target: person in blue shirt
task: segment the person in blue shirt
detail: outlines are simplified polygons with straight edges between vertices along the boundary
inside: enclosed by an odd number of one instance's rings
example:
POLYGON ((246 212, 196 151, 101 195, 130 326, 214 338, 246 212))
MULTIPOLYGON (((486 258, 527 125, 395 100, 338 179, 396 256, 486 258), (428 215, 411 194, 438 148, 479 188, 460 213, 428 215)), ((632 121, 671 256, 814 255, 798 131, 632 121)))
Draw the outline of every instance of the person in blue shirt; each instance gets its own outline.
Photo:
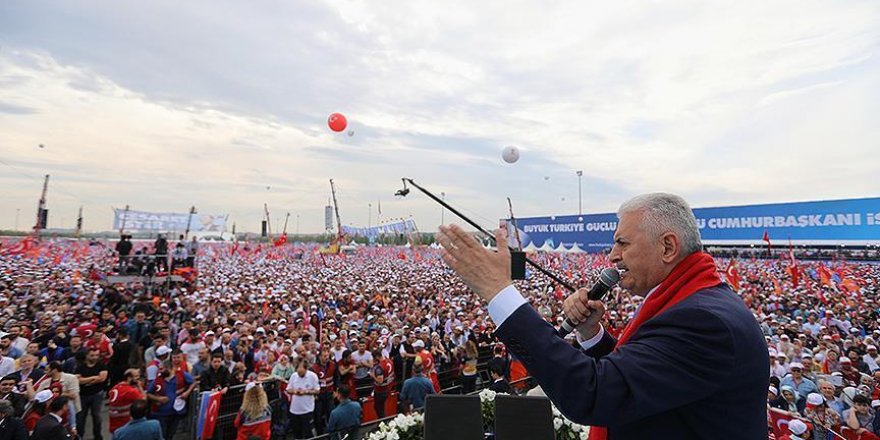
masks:
POLYGON ((781 381, 780 386, 789 386, 798 392, 799 395, 806 396, 812 393, 818 393, 820 388, 811 380, 803 376, 803 365, 799 362, 792 362, 789 366, 790 374, 785 376, 781 381))
POLYGON ((422 365, 418 364, 414 364, 413 369, 413 376, 404 382, 400 396, 404 409, 408 411, 414 409, 418 409, 424 407, 425 403, 425 397, 430 394, 434 394, 433 382, 424 375, 424 371, 422 365))
POLYGON ((361 421, 362 409, 360 403, 349 400, 350 390, 348 386, 343 384, 338 387, 333 396, 338 400, 339 405, 331 412, 327 428, 327 432, 331 434, 330 439, 335 440, 341 439, 345 434, 349 434, 348 439, 355 440, 359 439, 358 430, 361 421))
POLYGON ((132 419, 113 433, 112 440, 163 440, 163 435, 160 423, 156 420, 149 420, 145 417, 149 411, 149 403, 145 400, 135 400, 130 407, 130 411, 132 419))
POLYGON ((164 438, 171 439, 177 430, 178 425, 186 413, 185 403, 195 387, 195 383, 191 375, 185 371, 183 359, 184 355, 178 348, 172 352, 172 365, 160 364, 157 378, 151 382, 147 390, 147 395, 150 400, 156 402, 151 413, 150 418, 158 421, 161 426, 164 438), (183 406, 176 401, 183 401, 183 406))

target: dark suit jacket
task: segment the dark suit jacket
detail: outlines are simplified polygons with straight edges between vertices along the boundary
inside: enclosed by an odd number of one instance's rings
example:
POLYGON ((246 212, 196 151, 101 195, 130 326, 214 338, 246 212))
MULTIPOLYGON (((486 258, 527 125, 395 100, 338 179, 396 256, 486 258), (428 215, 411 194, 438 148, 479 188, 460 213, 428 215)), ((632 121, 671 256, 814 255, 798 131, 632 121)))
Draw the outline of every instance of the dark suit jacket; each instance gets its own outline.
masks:
POLYGON ((567 343, 527 303, 520 307, 498 327, 496 334, 521 361, 562 413, 577 423, 609 427, 609 440, 638 439, 707 439, 712 438, 767 439, 766 395, 769 384, 767 348, 758 323, 740 298, 725 284, 696 293, 641 325, 628 342, 612 352, 616 341, 607 333, 598 344, 586 352, 567 343))
POLYGON ((497 393, 505 393, 510 394, 511 390, 510 386, 507 380, 502 378, 501 380, 492 383, 488 388, 488 389, 497 393))
POLYGON ((29 436, 22 420, 16 417, 4 417, 0 422, 0 440, 28 440, 29 436))
POLYGON ((37 423, 34 430, 31 435, 30 440, 61 440, 70 439, 71 437, 66 428, 51 414, 45 414, 37 423))
MULTIPOLYGON (((27 378, 28 378, 35 382, 44 376, 44 370, 37 368, 33 368, 27 378)), ((21 378, 22 370, 17 370, 11 374, 15 376, 17 380, 22 381, 23 379, 21 378)))

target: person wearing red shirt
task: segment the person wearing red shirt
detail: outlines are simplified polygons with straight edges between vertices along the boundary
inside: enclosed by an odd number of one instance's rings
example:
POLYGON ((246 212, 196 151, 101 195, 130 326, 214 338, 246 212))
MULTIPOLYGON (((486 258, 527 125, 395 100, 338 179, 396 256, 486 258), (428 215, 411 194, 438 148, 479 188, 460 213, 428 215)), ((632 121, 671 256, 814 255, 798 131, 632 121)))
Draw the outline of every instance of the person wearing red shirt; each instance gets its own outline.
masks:
POLYGON ((351 357, 351 351, 346 349, 337 365, 340 379, 340 384, 348 385, 350 392, 350 399, 357 400, 357 391, 355 387, 355 379, 354 375, 357 367, 351 357))
POLYGON ((123 380, 112 388, 109 392, 108 396, 109 432, 112 434, 120 427, 129 422, 131 419, 130 409, 133 402, 137 400, 145 399, 145 394, 140 381, 140 372, 136 369, 129 369, 125 371, 123 380))
POLYGON ((370 374, 374 381, 373 391, 374 407, 378 420, 386 417, 385 404, 388 396, 394 386, 395 377, 393 362, 388 358, 384 356, 381 349, 375 349, 373 352, 373 357, 376 362, 370 374))
POLYGON ((104 329, 100 327, 96 327, 94 331, 89 338, 85 341, 84 346, 87 349, 95 349, 99 351, 100 364, 107 365, 112 357, 113 353, 112 342, 104 333, 104 329))
POLYGON ((234 424, 237 431, 237 440, 249 440, 255 438, 262 440, 269 440, 271 436, 271 408, 269 405, 267 395, 260 385, 250 381, 246 386, 241 408, 235 419, 234 424))
POLYGON ((320 390, 315 403, 315 422, 317 431, 320 435, 323 433, 329 419, 330 414, 334 407, 334 399, 333 395, 335 388, 334 380, 337 367, 336 363, 331 358, 330 351, 326 348, 320 350, 317 362, 312 366, 312 370, 317 374, 319 380, 320 390))
POLYGON ((425 374, 431 381, 434 387, 434 392, 439 394, 440 390, 439 378, 435 368, 434 359, 430 352, 424 349, 424 343, 421 339, 412 344, 416 352, 416 363, 420 363, 425 374))

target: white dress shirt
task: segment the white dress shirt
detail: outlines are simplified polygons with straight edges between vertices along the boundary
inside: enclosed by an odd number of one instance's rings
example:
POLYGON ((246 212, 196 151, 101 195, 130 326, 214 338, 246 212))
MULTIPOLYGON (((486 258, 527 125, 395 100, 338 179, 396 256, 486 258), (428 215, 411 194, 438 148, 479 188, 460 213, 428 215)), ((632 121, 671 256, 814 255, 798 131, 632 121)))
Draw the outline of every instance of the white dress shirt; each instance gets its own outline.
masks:
MULTIPOLYGON (((489 315, 495 323, 496 327, 500 327, 507 318, 515 312, 519 307, 527 302, 518 291, 514 285, 509 285, 503 289, 489 302, 488 309, 489 315)), ((576 332, 576 337, 583 350, 587 350, 591 348, 601 341, 605 333, 604 327, 600 324, 599 332, 590 339, 584 340, 578 332, 576 332)), ((658 288, 654 286, 646 296, 645 300, 658 288)))

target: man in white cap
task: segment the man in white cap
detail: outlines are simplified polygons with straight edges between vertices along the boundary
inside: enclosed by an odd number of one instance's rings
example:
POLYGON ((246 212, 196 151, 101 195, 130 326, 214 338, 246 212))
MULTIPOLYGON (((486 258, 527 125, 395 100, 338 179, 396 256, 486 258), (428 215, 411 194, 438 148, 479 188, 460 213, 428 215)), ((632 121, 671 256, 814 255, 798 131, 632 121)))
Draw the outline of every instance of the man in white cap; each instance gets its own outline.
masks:
POLYGON ((826 439, 830 433, 829 429, 840 424, 840 417, 837 412, 831 409, 827 406, 825 397, 821 394, 817 393, 812 393, 807 396, 806 405, 804 412, 805 417, 809 419, 813 426, 813 438, 822 439, 826 439))
POLYGON ((817 385, 811 380, 803 377, 803 365, 799 362, 792 362, 789 366, 790 374, 784 377, 781 381, 780 386, 788 385, 795 389, 800 396, 805 396, 811 393, 816 393, 819 391, 817 385))
POLYGON ((159 367, 161 363, 166 363, 172 350, 164 345, 160 345, 155 351, 156 357, 149 364, 146 369, 146 377, 148 382, 155 380, 157 376, 159 371, 159 367))
POLYGON ((770 376, 780 378, 784 377, 787 371, 785 366, 783 365, 785 358, 785 354, 777 354, 776 349, 771 348, 767 351, 769 352, 770 366, 770 376))
MULTIPOLYGON (((62 420, 69 416, 69 399, 63 395, 53 400, 49 405, 49 413, 40 418, 31 434, 30 440, 59 440, 70 439, 71 435, 62 423, 62 420)), ((48 390, 43 390, 34 397, 40 402, 45 402, 52 398, 52 392, 48 390), (41 393, 48 393, 48 398, 46 395, 40 396, 41 393)))
POLYGON ((787 438, 791 440, 808 440, 809 438, 807 432, 808 429, 806 424, 802 420, 794 419, 789 422, 788 427, 790 434, 787 438))

